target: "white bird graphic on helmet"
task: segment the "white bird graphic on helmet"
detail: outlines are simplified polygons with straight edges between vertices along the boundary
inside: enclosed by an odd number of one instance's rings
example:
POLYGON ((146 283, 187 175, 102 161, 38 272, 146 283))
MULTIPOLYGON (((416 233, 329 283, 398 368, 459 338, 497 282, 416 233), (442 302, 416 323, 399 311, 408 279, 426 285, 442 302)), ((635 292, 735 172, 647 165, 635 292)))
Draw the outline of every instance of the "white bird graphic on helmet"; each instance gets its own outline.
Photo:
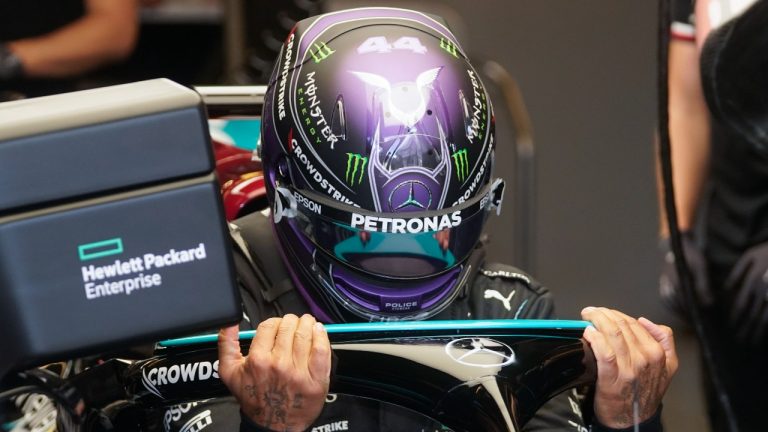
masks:
POLYGON ((382 100, 389 113, 407 127, 413 127, 424 115, 427 109, 428 88, 438 77, 441 67, 437 67, 420 73, 414 82, 404 81, 391 85, 387 78, 373 73, 354 71, 349 71, 367 84, 382 90, 384 94, 382 100))

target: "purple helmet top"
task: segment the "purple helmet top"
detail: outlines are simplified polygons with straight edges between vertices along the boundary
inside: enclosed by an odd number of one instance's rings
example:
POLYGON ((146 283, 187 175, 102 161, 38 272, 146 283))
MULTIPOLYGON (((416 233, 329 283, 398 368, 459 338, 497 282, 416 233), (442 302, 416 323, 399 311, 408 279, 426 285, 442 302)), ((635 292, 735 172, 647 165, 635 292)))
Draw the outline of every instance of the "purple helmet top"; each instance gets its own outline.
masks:
MULTIPOLYGON (((379 212, 395 212, 445 208, 474 195, 487 180, 492 149, 491 108, 481 81, 449 31, 435 20, 417 12, 397 9, 370 8, 338 12, 301 22, 287 38, 275 71, 272 97, 273 108, 265 113, 274 115, 272 121, 280 152, 294 155, 292 170, 297 186, 324 193, 333 199, 379 212)), ((272 125, 265 117, 265 128, 272 125)))

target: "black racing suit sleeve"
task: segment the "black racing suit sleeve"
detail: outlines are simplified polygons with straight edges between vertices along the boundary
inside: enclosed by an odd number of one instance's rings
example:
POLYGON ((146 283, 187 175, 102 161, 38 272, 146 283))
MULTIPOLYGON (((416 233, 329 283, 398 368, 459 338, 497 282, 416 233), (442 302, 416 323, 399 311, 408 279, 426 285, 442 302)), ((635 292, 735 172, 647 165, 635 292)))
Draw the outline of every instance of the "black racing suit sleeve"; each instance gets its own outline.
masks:
MULTIPOLYGON (((640 424, 638 430, 644 432, 663 431, 661 420, 661 408, 660 406, 656 413, 650 418, 640 424)), ((634 432, 634 426, 630 426, 626 428, 619 429, 609 428, 597 422, 592 425, 591 432, 634 432)))

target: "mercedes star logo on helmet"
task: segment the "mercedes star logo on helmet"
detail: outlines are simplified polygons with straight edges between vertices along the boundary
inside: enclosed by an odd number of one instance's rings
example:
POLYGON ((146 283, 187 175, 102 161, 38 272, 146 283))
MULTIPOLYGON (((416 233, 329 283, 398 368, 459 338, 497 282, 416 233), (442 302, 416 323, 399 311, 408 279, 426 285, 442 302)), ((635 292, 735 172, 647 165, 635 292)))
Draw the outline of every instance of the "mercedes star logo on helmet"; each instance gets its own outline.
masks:
POLYGON ((406 181, 401 183, 392 190, 389 197, 389 206, 391 211, 396 211, 407 207, 412 206, 422 209, 428 209, 432 202, 432 193, 424 182, 415 181, 406 181), (407 189, 407 197, 403 196, 407 189))
POLYGON ((507 345, 498 341, 486 338, 473 337, 475 338, 463 338, 454 340, 447 345, 445 349, 448 356, 457 362, 464 365, 471 366, 488 368, 493 367, 500 367, 508 365, 515 361, 515 352, 507 345))

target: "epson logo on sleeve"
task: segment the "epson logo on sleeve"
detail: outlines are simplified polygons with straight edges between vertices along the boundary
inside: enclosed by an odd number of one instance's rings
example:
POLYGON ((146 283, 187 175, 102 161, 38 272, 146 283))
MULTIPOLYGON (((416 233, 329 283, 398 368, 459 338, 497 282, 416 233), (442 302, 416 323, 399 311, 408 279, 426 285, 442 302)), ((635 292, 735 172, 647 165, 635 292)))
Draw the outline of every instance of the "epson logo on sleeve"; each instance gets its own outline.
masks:
POLYGON ((169 407, 165 412, 164 417, 164 421, 165 431, 170 431, 173 422, 177 422, 181 419, 183 415, 187 413, 193 408, 197 406, 200 402, 192 402, 190 403, 186 403, 174 405, 169 407))
POLYGON ((213 422, 211 414, 212 414, 211 410, 207 410, 197 414, 186 422, 178 432, 198 432, 204 429, 213 424, 213 422))
POLYGON ((352 213, 350 225, 352 228, 361 229, 367 231, 389 233, 404 233, 416 234, 428 232, 433 232, 455 227, 462 223, 461 211, 457 210, 449 214, 438 216, 419 218, 392 218, 363 215, 356 213, 352 213))

